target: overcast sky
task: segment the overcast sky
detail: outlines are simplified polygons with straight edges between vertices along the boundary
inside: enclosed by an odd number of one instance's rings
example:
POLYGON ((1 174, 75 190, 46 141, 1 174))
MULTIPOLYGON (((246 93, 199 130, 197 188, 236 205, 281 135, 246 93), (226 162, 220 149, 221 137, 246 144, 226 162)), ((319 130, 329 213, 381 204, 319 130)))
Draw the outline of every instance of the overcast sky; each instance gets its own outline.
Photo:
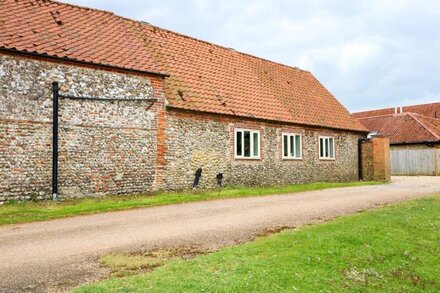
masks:
POLYGON ((154 25, 285 64, 309 70, 351 111, 440 101, 440 1, 436 0, 372 0, 360 1, 268 0, 264 1, 226 0, 211 1, 207 0, 126 0, 122 1, 98 0, 63 0, 70 3, 107 10, 133 19, 146 21, 154 25))

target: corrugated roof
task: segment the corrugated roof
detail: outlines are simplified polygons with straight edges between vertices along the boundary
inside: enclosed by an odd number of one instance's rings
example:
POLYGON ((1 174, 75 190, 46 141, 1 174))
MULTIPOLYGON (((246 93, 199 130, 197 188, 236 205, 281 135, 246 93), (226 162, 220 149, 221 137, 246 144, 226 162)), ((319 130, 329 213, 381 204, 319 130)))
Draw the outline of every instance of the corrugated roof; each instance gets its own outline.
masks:
POLYGON ((431 142, 440 142, 440 120, 413 113, 404 113, 402 114, 398 114, 386 115, 362 118, 358 120, 368 129, 372 132, 377 131, 390 137, 390 144, 418 143, 431 142))
POLYGON ((184 109, 234 115, 347 130, 367 131, 310 72, 269 61, 136 21, 129 20, 104 11, 79 7, 46 0, 0 0, 1 5, 0 14, 0 47, 71 59, 144 71, 165 72, 171 75, 166 80, 166 95, 172 107, 184 109))

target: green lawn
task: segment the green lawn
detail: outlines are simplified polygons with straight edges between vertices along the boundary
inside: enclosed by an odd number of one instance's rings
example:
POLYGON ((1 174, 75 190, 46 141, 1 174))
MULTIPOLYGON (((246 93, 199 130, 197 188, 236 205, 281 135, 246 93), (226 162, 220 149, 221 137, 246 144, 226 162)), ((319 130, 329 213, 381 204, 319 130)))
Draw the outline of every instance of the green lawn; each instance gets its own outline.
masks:
POLYGON ((200 256, 188 261, 176 259, 170 261, 150 273, 123 278, 116 278, 78 288, 75 292, 280 292, 440 292, 440 195, 429 198, 405 203, 345 217, 326 223, 302 228, 298 230, 286 231, 245 244, 226 248, 214 253, 200 256))
POLYGON ((53 202, 49 201, 45 202, 30 202, 6 204, 0 207, 0 225, 47 220, 78 215, 92 214, 102 212, 130 209, 133 208, 146 207, 216 199, 279 194, 318 190, 332 188, 380 184, 383 182, 351 182, 349 183, 317 183, 270 187, 234 188, 227 188, 222 190, 220 194, 216 191, 206 191, 174 193, 167 193, 131 196, 110 196, 98 198, 90 198, 53 202))

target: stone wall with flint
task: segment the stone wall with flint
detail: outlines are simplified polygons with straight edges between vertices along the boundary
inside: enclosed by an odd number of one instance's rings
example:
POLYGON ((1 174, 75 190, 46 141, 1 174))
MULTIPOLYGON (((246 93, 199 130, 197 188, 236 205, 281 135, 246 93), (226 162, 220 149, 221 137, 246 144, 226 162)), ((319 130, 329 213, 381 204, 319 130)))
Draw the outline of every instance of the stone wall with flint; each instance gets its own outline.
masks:
POLYGON ((99 98, 78 100, 61 98, 59 102, 59 193, 60 197, 114 194, 143 193, 154 189, 156 175, 158 115, 163 112, 164 106, 163 80, 159 77, 136 74, 129 74, 90 67, 77 66, 70 64, 58 63, 12 55, 0 54, 0 203, 9 200, 42 199, 51 196, 52 172, 52 81, 59 81, 60 92, 64 95, 99 98))

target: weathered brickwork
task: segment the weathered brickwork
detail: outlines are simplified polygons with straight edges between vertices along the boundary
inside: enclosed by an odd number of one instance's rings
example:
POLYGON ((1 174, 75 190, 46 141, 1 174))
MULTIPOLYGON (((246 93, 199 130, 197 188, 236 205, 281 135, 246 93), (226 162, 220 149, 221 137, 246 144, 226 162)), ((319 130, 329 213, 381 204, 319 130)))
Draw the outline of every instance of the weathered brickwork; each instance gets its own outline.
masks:
POLYGON ((379 181, 390 181, 390 147, 389 138, 385 137, 377 136, 372 139, 373 159, 374 180, 379 181))
POLYGON ((59 190, 60 196, 74 196, 104 194, 119 194, 145 192, 154 189, 156 166, 157 134, 158 112, 163 111, 164 104, 163 81, 160 77, 132 75, 5 55, 0 55, 0 168, 1 172, 0 189, 0 201, 15 199, 41 198, 49 195, 51 187, 52 141, 52 81, 60 82, 60 92, 67 95, 105 98, 134 99, 158 98, 158 102, 144 101, 101 101, 60 99, 59 124, 59 190))
POLYGON ((254 120, 245 120, 227 116, 194 113, 177 110, 169 110, 167 117, 167 141, 166 168, 165 185, 170 189, 178 189, 190 187, 194 178, 194 173, 200 165, 203 169, 201 187, 213 188, 216 183, 215 175, 219 172, 224 172, 224 182, 228 185, 269 185, 299 183, 319 181, 351 181, 358 180, 358 139, 363 135, 344 132, 313 128, 298 127, 254 120), (234 159, 233 142, 234 128, 240 128, 260 130, 261 152, 261 160, 234 159), (303 158, 299 160, 286 160, 281 157, 281 138, 283 132, 301 133, 303 145, 303 158), (335 160, 328 161, 320 160, 318 153, 318 138, 323 135, 335 137, 335 160))
POLYGON ((361 158, 362 176, 361 176, 363 180, 389 181, 391 172, 390 161, 390 146, 388 137, 384 137, 379 135, 369 139, 363 140, 361 144, 361 150, 362 156, 361 158))
POLYGON ((374 172, 373 167, 374 169, 373 158, 373 145, 371 141, 372 140, 363 140, 361 144, 361 148, 362 174, 361 179, 367 181, 374 180, 374 172))

